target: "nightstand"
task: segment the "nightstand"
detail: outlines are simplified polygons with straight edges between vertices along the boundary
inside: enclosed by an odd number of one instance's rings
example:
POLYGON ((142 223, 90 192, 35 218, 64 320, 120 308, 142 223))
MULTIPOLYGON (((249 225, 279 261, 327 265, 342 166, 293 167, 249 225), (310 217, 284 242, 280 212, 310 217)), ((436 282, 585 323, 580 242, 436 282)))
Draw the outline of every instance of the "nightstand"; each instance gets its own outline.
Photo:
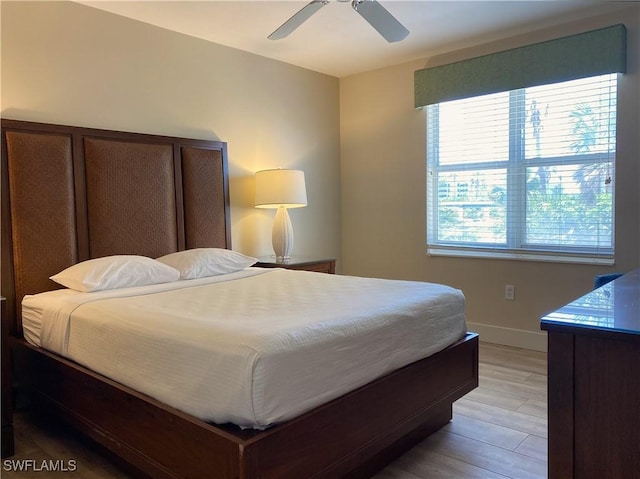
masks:
POLYGON ((1 314, 0 318, 1 326, 1 381, 2 385, 1 394, 1 413, 2 427, 1 438, 2 442, 1 451, 1 457, 3 458, 14 455, 13 416, 11 370, 11 358, 9 346, 9 320, 6 316, 6 299, 0 296, 1 308, 1 314))
POLYGON ((323 259, 304 257, 300 256, 301 257, 293 257, 289 260, 285 262, 276 262, 275 257, 266 257, 258 258, 258 262, 253 266, 268 268, 281 268, 326 273, 331 274, 335 274, 336 259, 333 258, 323 259))

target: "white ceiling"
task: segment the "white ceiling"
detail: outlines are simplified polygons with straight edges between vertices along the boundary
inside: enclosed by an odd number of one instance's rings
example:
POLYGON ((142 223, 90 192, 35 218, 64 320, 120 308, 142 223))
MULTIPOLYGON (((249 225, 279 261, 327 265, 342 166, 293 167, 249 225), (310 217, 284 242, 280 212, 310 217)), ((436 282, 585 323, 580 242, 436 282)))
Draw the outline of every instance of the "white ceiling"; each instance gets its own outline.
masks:
POLYGON ((171 30, 334 76, 340 77, 406 62, 571 21, 627 7, 631 2, 607 2, 588 0, 484 1, 378 0, 411 32, 404 41, 388 44, 348 3, 332 1, 310 18, 287 38, 275 41, 266 39, 269 34, 304 6, 309 1, 237 0, 186 1, 81 1, 81 3, 171 30))

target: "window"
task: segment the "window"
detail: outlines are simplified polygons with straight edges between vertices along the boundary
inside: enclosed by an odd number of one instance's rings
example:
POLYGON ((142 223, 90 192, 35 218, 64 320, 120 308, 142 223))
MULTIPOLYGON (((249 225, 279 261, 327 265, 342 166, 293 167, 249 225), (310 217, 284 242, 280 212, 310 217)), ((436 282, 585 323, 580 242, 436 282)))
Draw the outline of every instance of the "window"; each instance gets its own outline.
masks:
POLYGON ((531 259, 597 262, 612 262, 614 246, 614 186, 617 74, 604 75, 432 104, 427 107, 427 246, 430 254, 452 254, 531 259))

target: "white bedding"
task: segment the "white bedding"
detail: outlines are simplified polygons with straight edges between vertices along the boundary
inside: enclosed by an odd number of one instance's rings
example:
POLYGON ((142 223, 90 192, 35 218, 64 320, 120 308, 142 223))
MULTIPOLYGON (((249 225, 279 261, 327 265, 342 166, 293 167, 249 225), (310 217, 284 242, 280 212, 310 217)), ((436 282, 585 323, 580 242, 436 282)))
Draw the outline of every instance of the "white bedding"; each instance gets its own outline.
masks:
POLYGON ((261 428, 287 420, 403 366, 439 351, 462 337, 466 330, 463 295, 460 291, 443 285, 419 282, 373 279, 278 269, 250 268, 240 272, 194 280, 183 280, 172 283, 90 293, 58 290, 25 297, 23 301, 23 323, 26 340, 71 359, 121 383, 204 420, 220 423, 232 422, 243 427, 261 428))

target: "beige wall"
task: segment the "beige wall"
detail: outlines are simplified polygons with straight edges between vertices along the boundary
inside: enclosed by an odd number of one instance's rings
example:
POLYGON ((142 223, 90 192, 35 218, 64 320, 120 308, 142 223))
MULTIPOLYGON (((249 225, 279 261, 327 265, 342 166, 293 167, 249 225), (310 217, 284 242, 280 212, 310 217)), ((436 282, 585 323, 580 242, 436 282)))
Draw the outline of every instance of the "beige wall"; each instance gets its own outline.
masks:
POLYGON ((270 254, 273 211, 253 209, 253 173, 259 169, 281 167, 303 169, 306 174, 309 206, 290 212, 296 235, 295 253, 340 257, 339 102, 339 81, 335 78, 165 30, 81 5, 67 2, 2 2, 1 60, 2 64, 2 117, 15 119, 206 139, 217 139, 228 142, 232 215, 232 239, 234 249, 253 255, 270 254))
POLYGON ((587 292, 592 287, 594 274, 630 270, 640 265, 640 208, 639 185, 640 181, 639 66, 639 31, 640 6, 635 6, 621 13, 580 22, 477 47, 342 79, 340 84, 341 108, 342 230, 343 272, 349 274, 421 280, 450 284, 463 290, 467 297, 467 321, 487 340, 526 347, 545 348, 546 339, 539 329, 539 316, 587 292), (426 178, 425 153, 426 145, 425 112, 413 108, 413 74, 415 70, 610 25, 625 22, 628 30, 628 73, 622 77, 619 86, 617 167, 616 178, 616 265, 612 267, 502 260, 468 259, 427 256, 425 252, 426 178), (503 299, 505 283, 516 286, 516 301, 503 299))

